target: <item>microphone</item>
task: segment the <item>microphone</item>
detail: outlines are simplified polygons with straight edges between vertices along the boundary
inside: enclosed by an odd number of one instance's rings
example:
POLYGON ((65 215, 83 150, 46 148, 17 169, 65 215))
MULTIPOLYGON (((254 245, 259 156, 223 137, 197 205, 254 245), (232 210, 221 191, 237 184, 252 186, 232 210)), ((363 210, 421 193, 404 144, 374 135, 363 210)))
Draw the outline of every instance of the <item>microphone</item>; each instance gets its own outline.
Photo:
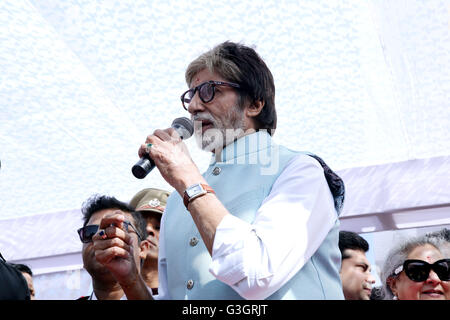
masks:
MULTIPOLYGON (((155 165, 154 161, 150 158, 148 154, 144 155, 146 156, 141 157, 139 161, 133 166, 131 171, 136 178, 141 179, 145 178, 148 174, 154 169, 155 165)), ((171 127, 180 135, 181 139, 186 139, 192 136, 194 129, 193 124, 191 120, 185 117, 181 117, 175 119, 172 123, 171 127)))

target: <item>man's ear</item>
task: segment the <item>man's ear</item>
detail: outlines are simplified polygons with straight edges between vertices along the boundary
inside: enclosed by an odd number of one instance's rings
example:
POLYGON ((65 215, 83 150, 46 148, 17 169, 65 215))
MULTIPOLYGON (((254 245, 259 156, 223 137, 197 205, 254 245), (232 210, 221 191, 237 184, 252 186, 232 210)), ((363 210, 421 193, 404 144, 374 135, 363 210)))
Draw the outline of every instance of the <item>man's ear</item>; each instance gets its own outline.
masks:
POLYGON ((245 112, 248 117, 253 118, 257 116, 262 110, 264 106, 264 101, 260 100, 256 100, 247 107, 245 112))
POLYGON ((150 249, 150 245, 148 241, 149 240, 144 240, 139 243, 140 250, 139 255, 140 259, 141 259, 145 260, 150 249))

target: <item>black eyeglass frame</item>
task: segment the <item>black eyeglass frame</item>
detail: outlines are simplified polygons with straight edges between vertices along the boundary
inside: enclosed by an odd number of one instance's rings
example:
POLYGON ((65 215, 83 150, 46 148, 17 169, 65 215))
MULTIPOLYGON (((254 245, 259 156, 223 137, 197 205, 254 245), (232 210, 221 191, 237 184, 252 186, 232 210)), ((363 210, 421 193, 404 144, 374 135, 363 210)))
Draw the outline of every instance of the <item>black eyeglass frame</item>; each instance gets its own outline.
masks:
POLYGON ((183 108, 187 111, 188 109, 185 104, 185 95, 189 93, 189 92, 193 92, 192 93, 191 99, 186 103, 190 103, 190 102, 195 95, 197 91, 199 92, 199 96, 202 102, 205 103, 211 102, 214 98, 215 94, 215 87, 218 86, 226 86, 236 88, 240 88, 242 87, 238 84, 229 82, 217 81, 210 80, 202 83, 195 87, 188 90, 182 94, 180 98, 182 103, 183 108), (212 88, 212 94, 210 99, 204 99, 204 98, 201 93, 201 88, 206 85, 210 85, 212 88))
MULTIPOLYGON (((87 225, 83 227, 78 229, 77 232, 79 236, 82 243, 87 243, 92 242, 92 237, 93 236, 97 233, 99 229, 99 225, 95 224, 91 225, 87 225), (85 239, 85 237, 83 234, 83 232, 86 227, 96 227, 96 228, 95 232, 92 232, 92 236, 91 235, 88 239, 85 239)), ((141 241, 145 240, 143 238, 136 228, 135 228, 131 222, 127 221, 123 221, 123 224, 126 226, 125 231, 128 232, 128 228, 130 225, 135 232, 140 240, 141 241)))
MULTIPOLYGON (((405 270, 405 273, 409 279, 415 282, 423 282, 429 277, 429 273, 432 269, 436 273, 441 281, 450 281, 450 271, 447 271, 447 275, 444 274, 439 264, 446 261, 449 266, 450 264, 450 259, 441 259, 431 264, 425 261, 416 259, 411 259, 405 260, 403 264, 394 270, 394 275, 396 276, 405 270), (412 272, 408 267, 411 263, 417 263, 421 264, 422 271, 419 274, 415 275, 412 272)), ((447 270, 450 270, 448 267, 447 270)))

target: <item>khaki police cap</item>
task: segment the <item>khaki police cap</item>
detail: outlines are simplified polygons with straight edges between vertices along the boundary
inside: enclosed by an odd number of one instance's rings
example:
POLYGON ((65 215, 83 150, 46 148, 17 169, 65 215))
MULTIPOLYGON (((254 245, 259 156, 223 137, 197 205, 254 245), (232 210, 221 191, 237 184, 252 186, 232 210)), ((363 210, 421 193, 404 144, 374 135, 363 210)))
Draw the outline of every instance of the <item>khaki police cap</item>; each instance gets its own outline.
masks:
POLYGON ((131 200, 129 204, 137 211, 143 211, 156 212, 162 214, 166 206, 167 200, 170 194, 170 192, 161 189, 153 188, 147 188, 138 192, 131 200))

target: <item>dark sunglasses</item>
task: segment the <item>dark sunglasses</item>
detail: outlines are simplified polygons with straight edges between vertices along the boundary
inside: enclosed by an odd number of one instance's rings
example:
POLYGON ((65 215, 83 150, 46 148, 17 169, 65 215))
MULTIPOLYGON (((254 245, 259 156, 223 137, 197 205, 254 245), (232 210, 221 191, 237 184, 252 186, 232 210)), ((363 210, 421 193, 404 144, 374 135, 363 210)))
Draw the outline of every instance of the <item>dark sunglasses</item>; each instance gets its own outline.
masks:
POLYGON ((240 88, 239 84, 219 81, 208 81, 188 90, 181 95, 181 99, 182 103, 184 109, 187 110, 192 99, 197 91, 199 92, 199 97, 203 103, 207 103, 213 100, 215 93, 215 86, 227 86, 236 88, 240 88))
POLYGON ((398 275, 401 271, 405 271, 405 274, 413 281, 417 282, 421 282, 425 281, 428 277, 431 269, 437 274, 440 280, 445 281, 450 281, 450 259, 445 259, 439 260, 432 264, 430 264, 422 260, 408 259, 400 266, 394 271, 394 275, 398 275))
MULTIPOLYGON (((97 233, 99 229, 99 225, 95 224, 93 225, 87 225, 77 230, 78 233, 80 238, 81 242, 86 243, 92 242, 92 237, 97 233)), ((131 227, 138 236, 138 238, 142 241, 143 239, 139 232, 136 229, 129 221, 124 221, 123 223, 125 227, 125 231, 128 232, 128 229, 130 225, 131 227)))

